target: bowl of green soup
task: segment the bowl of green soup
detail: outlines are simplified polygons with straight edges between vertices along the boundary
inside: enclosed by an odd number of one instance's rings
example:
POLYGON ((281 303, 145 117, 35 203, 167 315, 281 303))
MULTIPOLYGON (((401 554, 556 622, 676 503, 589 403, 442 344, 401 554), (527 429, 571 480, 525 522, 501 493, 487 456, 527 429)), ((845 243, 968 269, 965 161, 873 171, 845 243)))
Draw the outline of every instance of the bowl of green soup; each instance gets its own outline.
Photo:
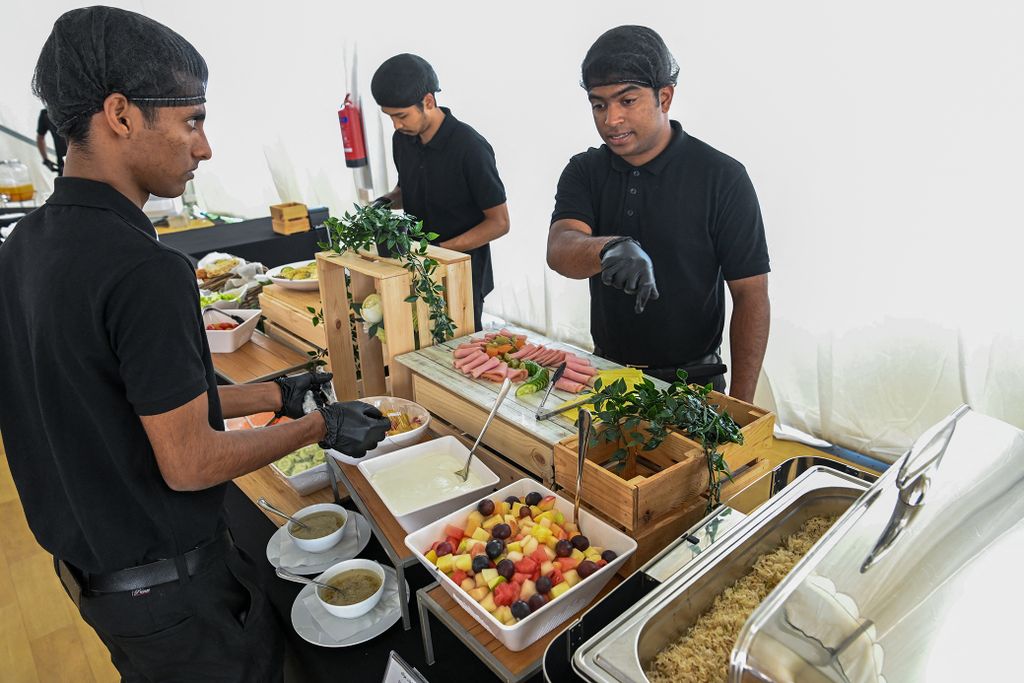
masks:
POLYGON ((288 533, 293 542, 302 550, 314 553, 323 552, 331 548, 340 541, 349 518, 347 511, 343 507, 328 503, 310 505, 299 510, 291 517, 307 525, 303 527, 291 521, 286 522, 288 533))
POLYGON ((317 587, 316 594, 319 601, 330 614, 343 618, 354 618, 362 616, 374 608, 379 602, 383 593, 385 578, 384 570, 377 562, 363 559, 352 559, 338 563, 316 578, 318 582, 328 584, 331 588, 317 587))

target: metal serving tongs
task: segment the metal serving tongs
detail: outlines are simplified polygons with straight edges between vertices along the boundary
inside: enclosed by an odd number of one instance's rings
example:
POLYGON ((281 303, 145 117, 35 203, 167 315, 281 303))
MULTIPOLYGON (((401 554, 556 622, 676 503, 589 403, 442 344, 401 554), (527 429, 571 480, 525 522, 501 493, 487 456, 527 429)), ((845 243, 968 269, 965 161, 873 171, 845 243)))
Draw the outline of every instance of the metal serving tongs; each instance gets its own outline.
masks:
POLYGON ((213 306, 208 306, 204 308, 200 311, 204 314, 209 311, 212 311, 229 318, 233 321, 239 324, 243 324, 247 321, 239 316, 232 314, 228 313, 221 309, 217 308, 213 306))
POLYGON ((501 386, 494 404, 475 442, 469 452, 464 468, 462 468, 454 473, 464 481, 468 479, 469 470, 474 452, 479 445, 485 432, 488 428, 503 401, 511 388, 511 380, 506 376, 501 386))
MULTIPOLYGON (((896 504, 888 523, 871 551, 863 562, 859 572, 864 573, 880 560, 891 548, 900 535, 924 505, 926 496, 932 480, 951 441, 958 421, 971 409, 966 405, 962 405, 931 430, 916 441, 901 463, 895 481, 898 492, 896 504), (920 464, 911 472, 910 466, 920 464)), ((875 497, 867 500, 865 505, 870 505, 881 489, 876 489, 875 497)))
POLYGON ((539 405, 535 413, 535 418, 539 420, 542 419, 542 410, 552 391, 555 385, 562 376, 566 369, 567 363, 563 361, 554 372, 539 405))
POLYGON ((580 408, 577 422, 578 430, 578 462, 573 519, 578 534, 584 534, 580 525, 579 513, 582 495, 583 473, 591 433, 592 419, 590 412, 584 408, 580 408))

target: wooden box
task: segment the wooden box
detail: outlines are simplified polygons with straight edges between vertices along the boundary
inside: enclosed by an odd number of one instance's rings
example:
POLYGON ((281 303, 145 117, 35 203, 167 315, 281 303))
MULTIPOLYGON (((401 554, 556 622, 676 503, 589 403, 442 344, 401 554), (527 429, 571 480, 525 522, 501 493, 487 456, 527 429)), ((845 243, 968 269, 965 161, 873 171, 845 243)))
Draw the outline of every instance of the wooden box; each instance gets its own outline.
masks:
POLYGON ((308 311, 309 306, 318 311, 322 307, 318 291, 313 291, 290 289, 275 285, 265 285, 259 296, 260 307, 266 320, 309 345, 321 349, 327 349, 327 340, 324 325, 312 325, 312 314, 308 311))
POLYGON ((294 202, 270 206, 272 228, 274 232, 285 235, 295 234, 309 231, 311 227, 307 208, 305 204, 294 202))
MULTIPOLYGON (((411 274, 395 259, 383 258, 374 253, 349 251, 343 254, 324 252, 317 254, 320 295, 323 304, 324 328, 336 393, 340 401, 359 398, 360 386, 364 396, 389 394, 387 379, 390 379, 390 394, 413 399, 412 375, 406 367, 393 361, 393 357, 433 344, 430 328, 429 309, 421 299, 412 304, 405 300, 413 294, 411 274), (366 333, 361 322, 354 319, 351 303, 360 303, 373 291, 380 295, 386 344, 366 333), (356 357, 353 348, 353 325, 359 356, 359 373, 361 385, 357 385, 356 357), (416 309, 416 324, 412 317, 416 309), (345 281, 348 273, 350 284, 345 281)), ((455 337, 472 332, 474 323, 471 264, 467 254, 430 245, 427 254, 439 263, 433 278, 444 283, 446 308, 456 328, 455 337)))
MULTIPOLYGON (((604 443, 589 449, 584 471, 583 502, 598 515, 615 524, 639 540, 641 534, 664 523, 667 517, 679 518, 687 516, 699 499, 702 507, 707 485, 707 465, 701 444, 673 431, 657 449, 640 453, 638 459, 638 474, 627 481, 604 466, 617 448, 616 444, 604 443)), ((731 414, 741 428, 744 438, 744 444, 729 444, 718 447, 736 477, 758 460, 757 450, 771 438, 774 425, 774 414, 713 391, 708 401, 731 414)), ((574 435, 555 446, 554 453, 555 482, 571 494, 575 494, 577 470, 577 439, 574 435)))

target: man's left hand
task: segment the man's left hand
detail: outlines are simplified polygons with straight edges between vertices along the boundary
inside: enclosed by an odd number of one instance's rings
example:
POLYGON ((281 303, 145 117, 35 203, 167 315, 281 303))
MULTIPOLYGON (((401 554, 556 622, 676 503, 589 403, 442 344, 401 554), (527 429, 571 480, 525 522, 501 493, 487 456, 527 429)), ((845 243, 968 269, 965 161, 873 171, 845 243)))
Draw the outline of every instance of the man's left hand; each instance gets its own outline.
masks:
POLYGON ((282 405, 278 413, 293 419, 304 417, 303 401, 307 391, 314 390, 329 382, 333 377, 333 373, 319 372, 315 373, 307 372, 300 375, 273 379, 273 381, 281 388, 282 405))

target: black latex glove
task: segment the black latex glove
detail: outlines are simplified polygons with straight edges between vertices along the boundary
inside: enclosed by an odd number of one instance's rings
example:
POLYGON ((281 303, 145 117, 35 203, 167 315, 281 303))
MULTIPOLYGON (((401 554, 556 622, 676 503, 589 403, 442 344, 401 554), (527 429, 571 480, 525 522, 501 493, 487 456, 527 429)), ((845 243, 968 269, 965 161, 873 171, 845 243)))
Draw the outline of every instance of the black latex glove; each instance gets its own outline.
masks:
POLYGON ((53 160, 46 159, 42 161, 43 165, 47 167, 50 171, 54 172, 58 172, 58 165, 53 160))
POLYGON ((324 419, 326 430, 326 437, 318 444, 323 448, 332 448, 352 457, 363 457, 367 451, 376 447, 391 427, 391 422, 375 407, 360 401, 335 402, 318 409, 324 419))
POLYGON ((276 414, 296 419, 304 417, 303 402, 306 391, 313 390, 315 395, 318 389, 332 379, 332 373, 320 372, 316 373, 308 372, 300 375, 278 378, 272 380, 280 387, 282 399, 282 407, 276 414))
POLYGON ((650 258, 637 241, 631 238, 620 238, 607 243, 601 252, 601 279, 603 284, 623 290, 627 294, 636 294, 635 311, 638 315, 643 311, 648 301, 659 298, 659 294, 656 286, 653 265, 650 258))
POLYGON ((371 208, 385 208, 391 206, 392 200, 384 196, 380 196, 371 203, 371 208))

